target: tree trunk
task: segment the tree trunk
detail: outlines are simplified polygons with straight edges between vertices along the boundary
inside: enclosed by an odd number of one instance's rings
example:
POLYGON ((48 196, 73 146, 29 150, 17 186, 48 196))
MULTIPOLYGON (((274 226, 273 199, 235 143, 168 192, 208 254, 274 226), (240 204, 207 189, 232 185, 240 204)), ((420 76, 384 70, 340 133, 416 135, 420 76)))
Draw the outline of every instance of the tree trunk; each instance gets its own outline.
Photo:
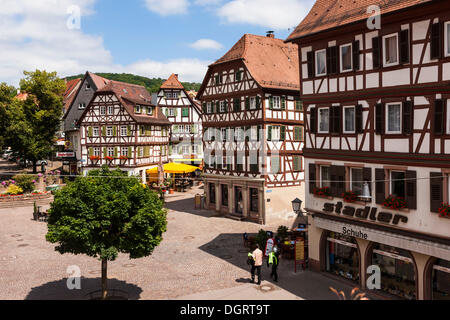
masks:
POLYGON ((37 172, 37 161, 35 160, 33 160, 33 174, 36 174, 37 172))
POLYGON ((105 300, 107 296, 107 261, 108 260, 104 259, 102 261, 102 299, 105 300))

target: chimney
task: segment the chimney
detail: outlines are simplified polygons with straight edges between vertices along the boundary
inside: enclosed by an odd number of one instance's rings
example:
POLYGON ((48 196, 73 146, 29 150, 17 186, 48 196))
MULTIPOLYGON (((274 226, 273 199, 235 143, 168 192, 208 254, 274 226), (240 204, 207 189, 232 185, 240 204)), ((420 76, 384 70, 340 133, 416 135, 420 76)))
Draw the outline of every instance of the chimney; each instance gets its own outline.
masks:
POLYGON ((266 36, 270 38, 275 38, 274 31, 267 31, 266 36))

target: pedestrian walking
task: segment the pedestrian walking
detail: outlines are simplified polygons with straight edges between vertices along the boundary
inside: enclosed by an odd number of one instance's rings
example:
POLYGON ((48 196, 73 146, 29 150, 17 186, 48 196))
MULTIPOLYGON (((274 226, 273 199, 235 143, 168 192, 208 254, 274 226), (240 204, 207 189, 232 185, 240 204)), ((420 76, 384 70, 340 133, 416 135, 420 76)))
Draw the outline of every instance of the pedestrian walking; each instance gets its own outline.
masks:
POLYGON ((251 270, 251 276, 252 278, 251 283, 255 283, 255 271, 258 277, 258 281, 257 284, 260 285, 261 283, 261 269, 263 257, 263 254, 260 248, 259 244, 256 244, 256 249, 253 251, 252 256, 254 263, 251 270))
POLYGON ((278 277, 277 270, 279 263, 279 257, 280 255, 277 246, 274 246, 273 250, 269 253, 269 256, 267 262, 267 266, 269 267, 270 265, 272 269, 270 275, 272 279, 274 279, 275 282, 278 282, 278 277))

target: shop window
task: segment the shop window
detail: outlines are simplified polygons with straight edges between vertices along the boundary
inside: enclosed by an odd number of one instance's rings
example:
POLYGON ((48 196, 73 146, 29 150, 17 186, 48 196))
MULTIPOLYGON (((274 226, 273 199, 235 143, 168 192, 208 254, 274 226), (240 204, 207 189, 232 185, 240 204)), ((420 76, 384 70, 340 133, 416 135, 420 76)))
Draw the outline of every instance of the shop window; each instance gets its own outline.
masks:
POLYGON ((399 60, 398 58, 399 54, 398 45, 398 37, 397 33, 389 35, 383 37, 384 47, 383 55, 384 57, 383 62, 384 60, 384 66, 386 67, 390 66, 397 65, 399 60))
POLYGON ((416 281, 415 270, 412 257, 407 250, 392 247, 387 245, 379 244, 375 244, 372 253, 372 265, 376 265, 380 267, 381 271, 381 290, 388 293, 405 299, 412 300, 416 299, 416 281))
POLYGON ((348 44, 346 45, 342 45, 340 48, 341 53, 340 58, 341 72, 351 71, 353 69, 352 64, 352 44, 348 44))
POLYGON ((450 261, 443 260, 439 258, 433 266, 432 275, 432 300, 450 300, 450 261))
POLYGON ((320 186, 321 188, 328 187, 328 189, 331 185, 330 180, 330 167, 328 166, 320 166, 320 186))
POLYGON ((259 212, 259 204, 258 189, 254 188, 250 188, 250 211, 255 212, 259 212))
POLYGON ((215 185, 214 183, 210 183, 209 186, 209 194, 210 204, 215 204, 216 202, 216 198, 215 185))
POLYGON ((351 168, 351 191, 352 191, 358 195, 362 195, 363 193, 363 183, 364 185, 363 178, 363 169, 359 168, 351 168))
POLYGON ((222 202, 222 206, 224 206, 228 207, 228 185, 221 185, 221 194, 222 202))
POLYGON ((390 194, 396 197, 405 198, 406 193, 405 184, 405 176, 406 178, 405 172, 395 171, 391 171, 390 174, 391 181, 390 182, 390 194))
POLYGON ((358 250, 355 238, 333 232, 329 232, 327 237, 326 252, 326 271, 345 278, 359 283, 359 257, 358 250))

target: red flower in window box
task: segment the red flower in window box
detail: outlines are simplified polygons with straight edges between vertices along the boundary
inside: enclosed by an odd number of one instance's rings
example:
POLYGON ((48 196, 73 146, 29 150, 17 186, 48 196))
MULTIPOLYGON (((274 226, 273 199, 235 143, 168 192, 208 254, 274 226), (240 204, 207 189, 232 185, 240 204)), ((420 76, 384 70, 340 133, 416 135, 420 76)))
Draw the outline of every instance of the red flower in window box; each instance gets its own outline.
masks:
POLYGON ((128 160, 129 159, 128 156, 124 156, 122 155, 118 158, 121 160, 128 160))
POLYGON ((331 195, 331 192, 329 187, 324 187, 322 188, 315 188, 313 192, 315 195, 323 197, 326 197, 331 195))
POLYGON ((391 209, 396 210, 406 209, 407 207, 407 203, 405 199, 401 197, 396 197, 391 195, 387 198, 386 198, 383 204, 383 206, 384 206, 391 209))
POLYGON ((345 202, 348 202, 352 203, 357 201, 359 195, 356 193, 352 191, 347 191, 342 194, 342 196, 345 202))
POLYGON ((98 156, 90 156, 90 160, 92 161, 96 161, 100 160, 100 157, 98 156))
POLYGON ((109 156, 106 156, 105 159, 109 161, 115 160, 114 159, 114 158, 109 156))
POLYGON ((450 205, 447 203, 442 203, 441 207, 438 210, 440 217, 445 217, 450 218, 450 205))

